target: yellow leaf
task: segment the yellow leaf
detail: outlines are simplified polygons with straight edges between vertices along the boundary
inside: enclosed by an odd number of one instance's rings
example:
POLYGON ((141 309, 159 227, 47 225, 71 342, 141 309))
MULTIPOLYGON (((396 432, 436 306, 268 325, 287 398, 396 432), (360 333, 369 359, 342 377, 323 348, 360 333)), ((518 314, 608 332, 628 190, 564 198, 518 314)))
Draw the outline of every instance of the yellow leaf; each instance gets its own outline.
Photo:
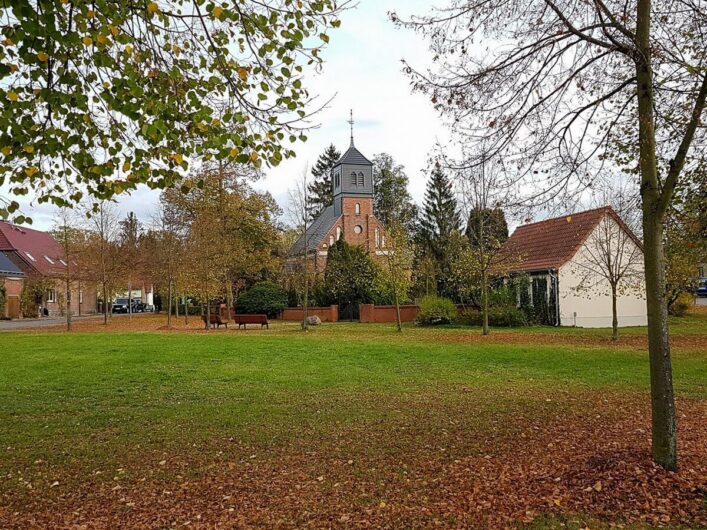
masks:
POLYGON ((382 500, 379 504, 380 509, 381 508, 385 508, 386 507, 386 503, 383 501, 382 500))
POLYGON ((18 66, 15 64, 10 64, 8 65, 11 72, 15 72, 18 71, 18 66))
POLYGON ((34 151, 34 147, 31 145, 28 145, 24 146, 24 151, 28 153, 33 153, 34 151))
POLYGON ((24 172, 30 177, 34 175, 34 174, 38 172, 38 168, 34 166, 30 166, 26 168, 25 168, 24 172))
POLYGON ((242 67, 238 69, 238 74, 240 79, 245 81, 247 79, 248 73, 247 69, 242 67))
POLYGON ((14 102, 15 101, 17 101, 18 97, 17 93, 16 93, 13 91, 8 91, 6 95, 7 99, 14 102))
POLYGON ((109 29, 111 33, 113 36, 117 36, 118 35, 120 31, 119 28, 113 25, 109 25, 109 29))
POLYGON ((131 54, 133 51, 133 47, 131 45, 127 45, 125 48, 126 53, 131 54))
POLYGON ((42 51, 41 51, 37 53, 37 57, 39 61, 44 62, 48 60, 48 54, 42 51))
POLYGON ((566 222, 569 223, 571 223, 572 219, 572 216, 567 216, 566 218, 566 222))
POLYGON ((11 38, 7 38, 2 41, 2 43, 6 46, 10 46, 14 44, 14 42, 11 38))
POLYGON ((179 165, 181 165, 183 162, 183 157, 181 154, 177 153, 176 153, 172 155, 173 160, 179 165))
POLYGON ((223 8, 219 7, 221 6, 216 6, 212 11, 213 16, 216 18, 220 19, 222 14, 223 14, 223 8))
POLYGON ((88 10, 86 14, 87 18, 94 18, 95 16, 95 11, 93 10, 88 10))
POLYGON ((254 162, 258 159, 258 155, 257 152, 253 151, 250 154, 250 159, 253 163, 254 162))
POLYGON ((155 2, 151 2, 147 5, 147 9, 149 13, 153 14, 159 11, 159 7, 155 2))
POLYGON ((229 156, 233 158, 237 157, 240 152, 241 151, 237 148, 230 149, 229 156))
POLYGON ((105 89, 109 89, 110 87, 110 83, 106 81, 104 83, 103 81, 103 86, 105 89))
POLYGON ((554 499, 554 504, 558 506, 562 505, 561 504, 561 499, 554 499))
POLYGON ((4 146, 2 149, 2 151, 3 155, 7 156, 11 154, 12 150, 13 149, 9 146, 4 146))
POLYGON ((96 38, 96 39, 100 44, 105 45, 109 42, 108 38, 104 35, 102 34, 98 34, 96 38))
POLYGON ((83 44, 87 46, 89 46, 93 44, 93 39, 89 36, 84 36, 82 39, 83 44))
POLYGON ((212 121, 212 125, 215 127, 220 127, 221 123, 219 119, 215 119, 212 121))
POLYGON ((181 51, 181 50, 179 46, 175 44, 175 45, 172 46, 172 51, 178 56, 181 51))

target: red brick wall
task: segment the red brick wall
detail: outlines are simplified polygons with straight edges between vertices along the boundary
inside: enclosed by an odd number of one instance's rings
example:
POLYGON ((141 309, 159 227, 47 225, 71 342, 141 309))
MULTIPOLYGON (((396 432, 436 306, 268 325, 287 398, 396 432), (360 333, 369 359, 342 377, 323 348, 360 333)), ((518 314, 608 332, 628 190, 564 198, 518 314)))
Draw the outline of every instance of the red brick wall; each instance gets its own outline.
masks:
MULTIPOLYGON (((317 316, 324 322, 334 322, 338 321, 338 305, 332 305, 327 307, 308 307, 307 312, 308 316, 317 316)), ((301 321, 303 317, 303 308, 299 307, 295 307, 293 308, 285 308, 278 317, 279 320, 290 321, 301 321)))
POLYGON ((4 286, 5 290, 5 298, 6 296, 5 304, 0 315, 5 318, 15 318, 19 317, 20 300, 22 289, 24 282, 22 279, 6 279, 0 279, 0 285, 4 286))
MULTIPOLYGON (((360 304, 359 308, 360 316, 360 322, 373 323, 397 322, 396 311, 396 307, 393 305, 378 306, 371 304, 360 304)), ((401 322, 411 322, 415 320, 417 315, 418 309, 417 305, 401 305, 400 310, 401 322)))

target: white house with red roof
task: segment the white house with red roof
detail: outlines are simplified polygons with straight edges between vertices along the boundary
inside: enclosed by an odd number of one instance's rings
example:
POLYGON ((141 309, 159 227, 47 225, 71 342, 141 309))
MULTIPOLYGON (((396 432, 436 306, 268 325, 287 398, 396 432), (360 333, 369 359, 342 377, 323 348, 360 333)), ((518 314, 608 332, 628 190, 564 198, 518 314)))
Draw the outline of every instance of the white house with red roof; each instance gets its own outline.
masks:
MULTIPOLYGON (((22 226, 15 225, 6 221, 0 221, 0 253, 20 271, 22 277, 17 280, 22 284, 12 284, 12 294, 7 296, 6 306, 13 309, 12 318, 20 316, 15 308, 21 307, 22 290, 25 289, 25 298, 31 302, 24 304, 23 312, 25 317, 46 312, 52 316, 65 314, 66 309, 70 309, 73 314, 88 314, 96 312, 96 289, 92 283, 82 281, 79 275, 71 273, 70 304, 66 301, 66 284, 67 270, 71 270, 66 261, 65 254, 62 248, 51 234, 22 226)), ((5 279, 6 291, 8 283, 5 279)))
POLYGON ((589 327, 611 327, 613 313, 611 287, 607 277, 618 278, 616 305, 619 326, 647 326, 642 243, 612 208, 603 207, 534 223, 519 226, 504 245, 504 255, 513 257, 519 265, 513 266, 513 273, 527 273, 530 277, 528 298, 530 303, 543 308, 547 313, 547 322, 555 325, 589 327))

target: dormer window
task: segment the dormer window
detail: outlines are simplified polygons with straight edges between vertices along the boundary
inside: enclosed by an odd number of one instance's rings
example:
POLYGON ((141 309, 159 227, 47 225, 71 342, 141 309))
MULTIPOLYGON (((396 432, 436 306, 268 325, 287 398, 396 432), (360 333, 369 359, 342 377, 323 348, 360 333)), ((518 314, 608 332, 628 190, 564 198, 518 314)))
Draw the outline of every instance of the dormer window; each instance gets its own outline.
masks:
POLYGON ((36 261, 36 260, 30 253, 25 251, 26 256, 32 261, 36 261))
POLYGON ((352 172, 351 175, 351 185, 353 186, 357 186, 358 184, 358 182, 356 172, 352 172))
POLYGON ((63 266, 67 266, 67 263, 62 259, 59 260, 60 262, 63 266))
POLYGON ((355 213, 356 215, 360 215, 361 213, 361 208, 360 203, 355 203, 355 213))
POLYGON ((47 262, 53 265, 55 263, 52 259, 45 255, 44 257, 47 262))
POLYGON ((358 186, 364 187, 364 174, 361 172, 359 172, 358 175, 358 186))

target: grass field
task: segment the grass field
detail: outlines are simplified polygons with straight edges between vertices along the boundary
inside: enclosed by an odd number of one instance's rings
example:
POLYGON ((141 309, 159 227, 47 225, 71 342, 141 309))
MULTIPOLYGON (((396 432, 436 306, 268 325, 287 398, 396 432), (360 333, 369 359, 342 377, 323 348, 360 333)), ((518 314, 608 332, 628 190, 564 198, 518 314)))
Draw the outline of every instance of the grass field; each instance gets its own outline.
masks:
POLYGON ((642 329, 626 329, 617 345, 610 342, 606 330, 532 328, 499 332, 486 339, 470 328, 427 329, 410 327, 400 335, 389 325, 329 324, 303 334, 295 324, 274 325, 270 331, 154 332, 164 322, 151 315, 117 323, 108 332, 89 322, 70 335, 54 331, 1 333, 0 343, 0 528, 77 527, 331 527, 524 526, 533 528, 626 525, 642 528, 666 524, 688 528, 707 524, 707 314, 684 317, 673 324, 675 384, 680 418, 681 472, 665 473, 651 465, 647 354, 642 329))

